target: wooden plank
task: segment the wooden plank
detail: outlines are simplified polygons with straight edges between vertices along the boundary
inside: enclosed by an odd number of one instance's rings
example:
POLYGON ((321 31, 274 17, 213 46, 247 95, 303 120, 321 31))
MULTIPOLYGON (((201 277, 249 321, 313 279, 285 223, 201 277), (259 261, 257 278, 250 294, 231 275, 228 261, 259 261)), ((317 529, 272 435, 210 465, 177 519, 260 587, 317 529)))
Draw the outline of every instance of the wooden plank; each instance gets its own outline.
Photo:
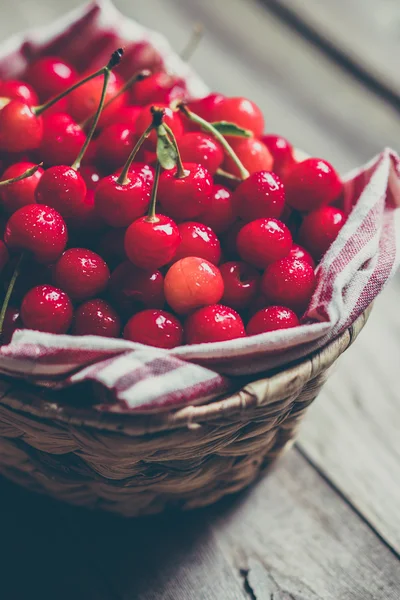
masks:
POLYGON ((391 90, 400 98, 400 81, 398 73, 398 57, 400 50, 399 25, 400 21, 400 3, 396 0, 381 0, 377 2, 373 0, 337 0, 333 2, 316 0, 263 0, 267 6, 278 6, 284 8, 314 30, 340 51, 346 54, 352 62, 371 75, 384 86, 391 90))

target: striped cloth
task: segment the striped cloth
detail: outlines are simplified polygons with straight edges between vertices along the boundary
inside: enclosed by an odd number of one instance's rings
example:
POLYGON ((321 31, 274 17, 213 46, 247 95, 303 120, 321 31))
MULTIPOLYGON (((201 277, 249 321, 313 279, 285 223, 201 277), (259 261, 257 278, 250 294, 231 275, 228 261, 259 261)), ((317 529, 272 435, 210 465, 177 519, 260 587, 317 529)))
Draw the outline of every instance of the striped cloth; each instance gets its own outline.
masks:
MULTIPOLYGON (((302 325, 294 329, 278 331, 228 342, 178 347, 170 351, 159 350, 126 341, 87 336, 83 337, 59 336, 24 330, 16 332, 10 345, 0 347, 0 373, 46 387, 60 389, 87 381, 95 382, 107 391, 107 402, 97 406, 98 410, 118 412, 151 411, 203 402, 231 389, 237 376, 251 376, 286 364, 319 349, 344 331, 368 306, 391 278, 399 262, 400 232, 400 160, 394 152, 387 149, 365 166, 349 174, 345 181, 344 209, 351 213, 339 236, 324 258, 317 271, 318 284, 302 325)), ((17 77, 30 59, 44 51, 61 55, 73 62, 91 56, 90 49, 95 48, 93 59, 104 63, 111 51, 121 44, 126 47, 127 67, 139 67, 141 58, 161 61, 166 68, 185 78, 190 96, 201 96, 208 92, 206 87, 190 68, 175 55, 163 37, 122 16, 108 0, 100 0, 76 11, 54 23, 12 38, 0 45, 0 76, 17 77)), ((88 62, 84 68, 93 69, 100 65, 88 62)))
POLYGON ((0 348, 0 372, 9 376, 21 378, 39 385, 58 389, 85 381, 97 382, 109 390, 107 397, 109 401, 97 406, 99 410, 117 412, 150 411, 202 402, 228 391, 234 384, 234 376, 250 376, 281 366, 305 356, 327 344, 347 328, 373 301, 394 274, 400 258, 400 160, 394 151, 387 149, 368 164, 345 177, 344 203, 346 211, 351 211, 349 218, 317 269, 317 286, 302 325, 296 328, 271 332, 233 341, 179 347, 172 350, 161 350, 126 341, 87 336, 79 337, 53 335, 26 330, 16 331, 10 345, 0 348))

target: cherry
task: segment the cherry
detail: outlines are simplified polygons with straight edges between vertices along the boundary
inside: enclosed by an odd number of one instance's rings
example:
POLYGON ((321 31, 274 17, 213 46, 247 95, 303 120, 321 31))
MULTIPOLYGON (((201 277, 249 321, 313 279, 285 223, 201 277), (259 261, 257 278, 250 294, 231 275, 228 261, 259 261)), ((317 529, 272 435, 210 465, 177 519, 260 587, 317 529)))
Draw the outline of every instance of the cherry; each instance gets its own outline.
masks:
POLYGON ((130 165, 129 169, 129 173, 136 173, 141 175, 145 180, 148 184, 151 189, 154 183, 155 173, 155 168, 150 165, 146 163, 135 162, 130 165))
POLYGON ((259 290, 260 276, 257 270, 253 267, 244 262, 238 261, 231 261, 221 265, 220 270, 224 284, 224 293, 221 301, 226 305, 238 310, 244 309, 252 302, 259 290))
POLYGON ((211 228, 201 223, 187 221, 178 225, 178 227, 181 237, 181 241, 177 251, 173 259, 175 262, 185 257, 192 256, 203 258, 216 265, 220 262, 221 256, 221 252, 220 243, 217 236, 211 228))
POLYGON ((288 255, 292 245, 292 237, 288 228, 280 220, 269 218, 258 219, 247 224, 240 230, 236 241, 239 254, 243 260, 258 268, 264 268, 269 264, 288 255))
MULTIPOLYGON (((76 122, 81 123, 90 119, 95 112, 99 104, 102 92, 103 82, 101 77, 97 77, 76 88, 68 97, 68 112, 73 117, 76 122)), ((126 94, 122 94, 114 99, 123 86, 123 82, 119 74, 111 73, 105 97, 105 104, 107 104, 99 120, 99 127, 105 125, 114 115, 118 113, 121 108, 126 105, 127 98, 126 94), (111 103, 108 102, 113 99, 111 103)))
POLYGON ((310 264, 314 270, 315 267, 315 262, 313 258, 310 253, 305 250, 302 246, 295 244, 293 244, 288 256, 292 258, 297 259, 303 260, 310 264))
POLYGON ((86 136, 80 125, 77 124, 71 116, 65 113, 54 113, 52 114, 45 114, 43 118, 43 133, 39 154, 47 166, 59 165, 65 165, 72 164, 86 140, 86 136))
POLYGON ((286 198, 289 205, 299 211, 308 212, 319 208, 334 201, 342 193, 343 185, 339 176, 330 163, 324 160, 317 158, 310 158, 292 166, 286 174, 285 179, 286 198))
POLYGON ((225 341, 240 338, 246 336, 244 325, 240 316, 236 311, 229 307, 219 304, 215 304, 201 308, 192 314, 186 319, 185 326, 185 341, 189 344, 195 344, 217 342, 225 341))
POLYGON ((264 130, 264 117, 259 107, 254 102, 242 97, 225 97, 218 102, 214 102, 212 109, 208 114, 208 119, 214 122, 222 121, 226 121, 248 130, 252 131, 255 137, 261 136, 264 130))
POLYGON ((208 121, 213 120, 212 115, 217 106, 225 100, 225 96, 219 93, 212 93, 202 98, 187 102, 186 106, 190 111, 204 119, 208 121))
POLYGON ((222 164, 224 159, 224 152, 222 146, 210 135, 200 132, 189 132, 182 136, 179 141, 179 148, 182 160, 185 162, 193 163, 197 163, 203 166, 213 175, 222 164))
POLYGON ((43 131, 43 124, 42 117, 37 115, 32 108, 25 101, 19 100, 12 100, 0 110, 0 149, 9 152, 21 152, 33 150, 39 147, 42 139, 43 131))
POLYGON ((198 218, 199 221, 210 227, 216 234, 220 234, 228 230, 230 227, 236 221, 236 216, 233 211, 232 200, 232 194, 230 190, 221 185, 215 184, 212 189, 210 205, 201 214, 198 218))
POLYGON ((128 261, 123 261, 112 273, 109 284, 109 294, 112 302, 124 315, 132 315, 133 313, 146 308, 163 308, 165 303, 164 290, 164 278, 159 270, 144 270, 137 267, 128 261))
POLYGON ((65 222, 59 213, 53 209, 49 207, 36 204, 32 204, 22 207, 12 214, 7 223, 4 238, 6 245, 11 249, 27 251, 31 252, 36 260, 41 263, 51 263, 58 259, 64 250, 67 242, 67 230, 65 222))
POLYGON ((15 331, 22 327, 22 322, 20 318, 20 312, 18 308, 9 306, 6 310, 3 325, 1 340, 3 344, 9 344, 15 331))
POLYGON ((282 306, 270 306, 257 312, 249 321, 246 330, 248 336, 255 335, 275 330, 292 328, 300 325, 297 315, 290 309, 282 306))
POLYGON ((119 337, 121 326, 120 318, 114 309, 105 301, 101 299, 93 299, 87 301, 79 306, 76 310, 74 316, 72 332, 75 335, 93 335, 107 337, 119 337))
POLYGON ((70 296, 74 300, 83 300, 97 295, 103 291, 107 286, 110 277, 110 273, 107 265, 103 259, 96 253, 90 250, 83 248, 71 248, 64 252, 55 265, 53 271, 54 282, 70 296))
POLYGON ((58 288, 48 285, 42 285, 35 287, 28 292, 24 298, 21 305, 21 317, 24 327, 49 333, 60 334, 66 333, 71 324, 73 315, 73 307, 68 295, 58 288))
POLYGON ((1 273, 8 262, 9 260, 9 254, 6 246, 2 240, 0 240, 0 273, 1 273))
POLYGON ((280 176, 284 176, 287 170, 295 161, 293 154, 293 147, 288 140, 281 136, 272 134, 261 136, 261 140, 266 146, 270 152, 273 158, 273 171, 280 176))
POLYGON ((332 206, 323 206, 323 207, 305 216, 299 231, 299 240, 309 251, 315 260, 319 261, 326 252, 336 238, 340 230, 343 226, 347 219, 346 213, 332 206))
POLYGON ((178 319, 174 316, 166 311, 153 309, 149 309, 138 313, 131 318, 125 326, 123 335, 127 340, 160 348, 171 349, 182 344, 183 330, 178 319))
POLYGON ((160 71, 150 75, 142 80, 137 82, 132 88, 131 97, 131 103, 144 106, 153 103, 163 103, 168 105, 177 98, 181 99, 185 97, 187 92, 184 80, 168 73, 164 71, 160 71))
POLYGON ((95 249, 110 266, 116 265, 125 260, 126 256, 124 246, 124 241, 126 229, 124 228, 120 228, 116 229, 109 229, 100 235, 95 249))
POLYGON ((56 165, 46 170, 42 176, 35 190, 36 203, 50 206, 58 211, 68 223, 69 222, 80 215, 81 206, 84 202, 87 192, 85 181, 75 168, 67 165, 56 165))
POLYGON ((20 162, 8 167, 1 177, 1 181, 18 178, 29 170, 35 169, 35 172, 29 177, 25 178, 3 187, 0 192, 1 204, 6 212, 10 214, 14 212, 23 206, 34 203, 35 201, 35 190, 43 173, 43 169, 30 162, 20 162))
POLYGON ((36 91, 28 84, 22 81, 14 80, 8 80, 0 82, 0 97, 20 100, 29 105, 34 106, 38 103, 38 97, 36 91))
POLYGON ((159 189, 159 201, 163 209, 169 215, 174 219, 181 221, 196 218, 210 206, 213 187, 213 182, 211 174, 201 164, 185 163, 181 167, 178 163, 178 166, 170 170, 163 172, 160 178, 159 189))
MULTIPOLYGON (((255 138, 230 137, 229 142, 233 150, 243 165, 248 171, 250 174, 260 171, 271 171, 273 166, 273 158, 269 150, 262 142, 255 138)), ((223 170, 237 177, 242 177, 240 172, 230 156, 226 156, 222 166, 223 170)))
POLYGON ((120 167, 126 162, 137 139, 133 129, 133 126, 125 123, 118 123, 109 125, 102 130, 97 140, 97 144, 96 157, 102 168, 107 172, 111 172, 120 167))
POLYGON ((134 127, 138 116, 142 109, 142 106, 131 105, 129 106, 123 106, 106 121, 107 126, 118 124, 123 124, 132 127, 134 127))
POLYGON ((102 177, 101 171, 99 169, 96 165, 88 164, 89 165, 84 165, 80 167, 80 175, 84 180, 88 191, 89 190, 95 190, 102 177))
POLYGON ((170 218, 161 214, 155 214, 154 217, 142 217, 133 222, 128 228, 125 235, 125 252, 131 262, 144 269, 156 269, 170 262, 173 258, 179 246, 181 238, 177 224, 170 218))
POLYGON ((306 309, 314 291, 316 282, 315 278, 314 271, 310 264, 303 260, 286 257, 273 263, 267 267, 261 281, 261 290, 264 294, 269 304, 286 306, 301 315, 306 309))
MULTIPOLYGON (((170 128, 177 139, 181 137, 183 133, 183 125, 179 113, 175 112, 167 105, 157 103, 157 108, 163 111, 164 115, 163 122, 170 128)), ((136 120, 135 127, 137 135, 142 135, 148 128, 151 124, 153 119, 152 104, 143 107, 136 120)), ((155 131, 152 131, 144 144, 145 147, 150 150, 154 150, 157 142, 157 135, 155 131)))
POLYGON ((238 186, 233 195, 233 202, 234 208, 238 216, 246 221, 250 221, 261 218, 272 217, 279 218, 283 211, 285 203, 285 192, 284 185, 276 174, 268 171, 259 171, 252 174, 238 186))
POLYGON ((105 224, 96 210, 95 199, 95 193, 93 189, 87 189, 85 197, 81 203, 77 205, 73 213, 68 220, 68 224, 76 230, 94 231, 93 232, 104 230, 105 224))
POLYGON ((218 302, 222 297, 224 289, 223 279, 219 270, 215 265, 199 257, 185 257, 172 265, 165 276, 164 289, 166 300, 173 310, 179 314, 186 314, 200 307, 218 302))
POLYGON ((105 223, 114 227, 125 227, 129 225, 140 216, 144 215, 149 205, 150 193, 148 185, 141 175, 133 173, 129 173, 126 182, 121 183, 120 178, 115 175, 111 175, 101 180, 95 191, 95 198, 96 210, 105 223))
POLYGON ((25 74, 25 79, 32 85, 39 95, 41 103, 48 99, 61 93, 73 85, 78 80, 78 74, 72 66, 58 57, 46 56, 38 59, 29 65, 25 74))

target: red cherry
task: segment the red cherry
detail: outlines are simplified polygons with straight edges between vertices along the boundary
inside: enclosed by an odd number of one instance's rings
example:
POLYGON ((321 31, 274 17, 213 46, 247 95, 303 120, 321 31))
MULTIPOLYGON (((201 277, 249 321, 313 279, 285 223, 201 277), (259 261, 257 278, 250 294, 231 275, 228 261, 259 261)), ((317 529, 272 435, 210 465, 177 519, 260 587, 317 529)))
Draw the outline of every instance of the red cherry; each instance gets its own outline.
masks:
POLYGON ((73 300, 83 300, 97 295, 103 291, 106 287, 110 277, 110 273, 107 265, 103 259, 93 251, 83 248, 71 248, 63 253, 55 265, 53 271, 53 276, 55 283, 69 295, 73 300))
POLYGON ((97 160, 106 172, 111 172, 120 167, 126 162, 137 140, 132 125, 118 123, 109 125, 102 130, 97 140, 97 147, 96 152, 97 160))
POLYGON ((303 260, 312 266, 313 270, 315 267, 315 262, 313 258, 309 252, 307 251, 301 246, 297 244, 293 244, 288 256, 295 259, 302 260, 303 260))
POLYGON ((167 302, 171 306, 173 310, 179 314, 186 314, 200 307, 218 302, 222 297, 224 289, 223 279, 219 270, 215 265, 199 257, 187 257, 178 261, 171 266, 165 277, 164 286, 164 291, 167 302))
POLYGON ((126 229, 124 228, 117 229, 109 229, 100 235, 95 250, 110 266, 116 265, 125 260, 126 256, 124 246, 124 241, 126 229))
POLYGON ((21 307, 21 316, 24 327, 49 333, 60 334, 66 333, 69 328, 72 321, 73 313, 72 303, 66 293, 55 287, 48 285, 42 285, 33 288, 27 293, 22 302, 21 307))
POLYGON ((233 212, 232 199, 232 194, 230 190, 223 186, 217 184, 213 186, 211 197, 211 202, 204 212, 198 217, 199 221, 210 227, 217 234, 227 231, 236 220, 236 216, 233 212))
MULTIPOLYGON (((212 121, 213 111, 216 110, 216 107, 225 100, 225 96, 221 94, 217 93, 213 93, 200 99, 192 100, 187 103, 189 110, 208 121, 212 121)), ((190 124, 193 125, 195 124, 185 121, 185 126, 190 124)))
POLYGON ((271 218, 267 219, 258 219, 247 224, 241 229, 237 237, 237 249, 242 259, 258 268, 264 268, 269 264, 288 255, 292 244, 292 237, 288 228, 279 220, 271 218))
POLYGON ((196 311, 187 318, 185 324, 185 337, 186 343, 191 344, 218 342, 240 338, 246 336, 244 325, 240 316, 236 311, 229 307, 219 304, 215 304, 210 306, 206 306, 196 311))
POLYGON ((249 336, 276 330, 291 328, 300 325, 298 318, 294 312, 290 309, 282 306, 270 306, 259 311, 251 318, 247 326, 246 331, 249 336))
POLYGON ((183 79, 181 79, 164 71, 160 71, 138 81, 133 85, 131 95, 131 100, 133 104, 142 105, 147 105, 151 103, 160 103, 169 104, 176 99, 183 99, 186 95, 186 85, 183 79))
POLYGON ((23 152, 39 148, 42 139, 43 131, 43 120, 41 116, 37 116, 28 104, 20 100, 12 100, 0 110, 0 149, 9 152, 23 152))
POLYGON ((1 337, 3 344, 9 344, 15 331, 22 327, 22 322, 20 318, 20 310, 14 307, 8 306, 6 310, 3 324, 2 333, 1 337))
POLYGON ((138 313, 129 320, 124 329, 124 338, 131 341, 151 346, 167 349, 171 349, 182 344, 183 330, 178 318, 169 313, 162 310, 149 309, 138 313))
POLYGON ((150 188, 142 176, 134 173, 129 173, 127 183, 120 183, 117 175, 111 175, 101 180, 95 191, 95 203, 97 212, 105 223, 114 227, 127 227, 137 219, 145 214, 149 204, 150 198, 150 188))
MULTIPOLYGON (((163 122, 167 124, 172 130, 176 138, 179 140, 183 133, 183 127, 181 118, 179 113, 174 111, 167 105, 157 103, 157 108, 161 108, 164 109, 164 115, 163 122)), ((136 120, 135 126, 136 132, 138 136, 142 135, 152 122, 153 118, 151 111, 153 104, 148 105, 143 107, 136 120)), ((156 131, 152 131, 147 139, 144 143, 144 147, 151 150, 155 149, 157 141, 157 136, 156 131)))
POLYGON ((316 282, 313 268, 305 261, 287 257, 273 263, 267 267, 261 281, 261 290, 264 294, 269 304, 278 305, 282 305, 290 308, 298 314, 303 314, 308 305, 314 291, 316 282))
MULTIPOLYGON (((6 212, 10 214, 14 212, 23 206, 30 204, 35 203, 35 190, 44 170, 40 168, 31 176, 1 188, 0 194, 1 200, 1 204, 6 212)), ((36 165, 30 162, 20 162, 8 167, 1 177, 1 181, 20 176, 29 169, 36 165)))
POLYGON ((73 328, 72 333, 75 335, 93 335, 107 337, 119 337, 121 326, 120 318, 114 309, 105 301, 101 299, 94 299, 87 301, 79 306, 76 310, 74 315, 73 328))
POLYGON ((2 240, 0 240, 0 274, 8 262, 9 260, 9 254, 6 246, 2 240))
POLYGON ((40 156, 46 165, 50 166, 57 165, 65 165, 72 164, 78 154, 86 139, 86 136, 80 125, 77 124, 71 116, 65 113, 57 113, 49 114, 45 113, 43 119, 43 135, 40 147, 40 156))
POLYGON ((246 308, 254 299, 259 289, 260 280, 260 276, 257 270, 253 267, 244 262, 238 261, 226 262, 220 266, 220 270, 224 283, 224 293, 221 301, 226 305, 238 310, 246 308))
POLYGON ((177 251, 174 257, 174 262, 188 256, 195 256, 203 258, 216 265, 220 262, 221 256, 221 250, 218 238, 211 228, 201 223, 191 222, 185 222, 177 225, 181 236, 181 241, 177 251))
MULTIPOLYGON (((68 111, 76 122, 80 123, 94 115, 99 104, 103 86, 103 77, 97 77, 82 85, 68 95, 68 111)), ((127 94, 121 94, 105 107, 100 117, 99 123, 99 127, 103 126, 126 104, 127 94)), ((122 89, 123 81, 118 74, 111 72, 105 98, 105 105, 122 89)))
POLYGON ((34 106, 38 104, 38 97, 36 91, 28 84, 22 81, 14 80, 9 80, 0 82, 0 97, 20 100, 25 103, 31 106, 34 106))
POLYGON ((284 176, 287 168, 294 164, 295 160, 293 156, 293 147, 288 140, 281 136, 272 134, 261 136, 261 141, 266 145, 273 157, 273 171, 280 176, 284 176))
POLYGON ((128 261, 124 261, 114 270, 111 276, 109 286, 109 291, 111 300, 116 307, 123 313, 129 316, 138 311, 147 308, 163 308, 165 303, 164 290, 164 278, 160 271, 156 270, 144 270, 137 267, 128 261))
POLYGON ((95 190, 102 177, 101 172, 97 166, 90 164, 86 165, 80 166, 80 174, 84 180, 88 190, 95 190))
POLYGON ((264 118, 262 112, 258 106, 252 101, 242 97, 226 97, 215 103, 214 104, 208 116, 210 120, 214 122, 223 121, 234 123, 238 126, 252 131, 255 137, 261 136, 264 130, 264 118))
POLYGON ((33 86, 40 96, 40 101, 44 102, 50 98, 59 94, 74 84, 78 80, 78 75, 74 68, 64 61, 57 57, 46 56, 38 59, 29 65, 24 78, 33 86))
POLYGON ((197 163, 203 166, 213 175, 222 164, 224 159, 224 152, 221 145, 210 135, 202 132, 189 132, 182 136, 179 141, 179 148, 182 161, 190 163, 197 163))
POLYGON ((308 212, 317 209, 323 205, 333 202, 342 192, 343 186, 339 176, 332 166, 327 161, 316 158, 310 158, 292 166, 286 174, 285 179, 286 198, 289 205, 294 208, 301 211, 308 212))
POLYGON ((67 230, 65 222, 60 214, 50 207, 36 204, 32 204, 20 208, 11 216, 7 223, 4 236, 4 240, 7 246, 12 249, 30 251, 39 263, 51 263, 58 259, 64 250, 67 242, 67 230))
POLYGON ((240 231, 244 225, 243 221, 238 220, 225 232, 223 234, 220 239, 223 255, 225 258, 234 259, 240 258, 237 249, 237 237, 240 231))
POLYGON ((346 213, 332 206, 324 206, 318 210, 310 213, 304 219, 300 228, 299 235, 299 240, 309 251, 315 260, 319 261, 326 252, 336 238, 340 230, 343 226, 347 219, 346 213))
MULTIPOLYGON (((242 163, 244 167, 248 170, 250 174, 260 171, 271 171, 273 166, 273 157, 267 148, 262 142, 255 138, 251 138, 229 137, 229 143, 242 163)), ((226 155, 222 167, 223 170, 237 177, 241 177, 237 167, 229 156, 226 155)))
POLYGON ((160 177, 158 195, 158 199, 164 211, 174 219, 180 221, 194 219, 206 210, 211 205, 211 196, 213 188, 213 182, 212 177, 209 172, 205 168, 198 164, 190 163, 183 163, 185 174, 184 178, 179 177, 177 168, 163 172, 160 177))
POLYGON ((119 111, 111 115, 111 116, 106 122, 106 126, 117 124, 123 124, 132 127, 134 127, 138 116, 142 109, 142 106, 125 106, 121 107, 119 111))
MULTIPOLYGON (((154 182, 155 170, 152 166, 146 163, 142 162, 132 162, 129 168, 129 173, 133 173, 140 174, 145 180, 148 184, 150 189, 152 188, 154 182)), ((119 176, 122 172, 122 168, 115 170, 114 176, 115 175, 119 176)))
POLYGON ((68 220, 69 227, 70 226, 76 230, 95 231, 104 230, 105 224, 96 210, 95 199, 95 193, 93 189, 88 189, 85 197, 82 203, 76 206, 74 214, 68 220))
POLYGON ((240 183, 233 195, 233 203, 235 211, 239 217, 246 221, 269 217, 279 218, 283 211, 285 203, 285 191, 283 183, 275 173, 266 171, 259 171, 251 174, 249 178, 240 183))
POLYGON ((81 175, 75 169, 70 166, 62 165, 57 165, 46 170, 43 174, 36 188, 35 194, 37 203, 50 206, 58 211, 66 221, 80 217, 81 205, 84 203, 87 191, 85 183, 81 175))
POLYGON ((128 228, 125 235, 125 251, 129 260, 137 266, 144 269, 156 269, 170 262, 173 258, 178 248, 181 239, 178 227, 174 221, 168 217, 157 213, 154 217, 142 217, 133 222, 128 228))

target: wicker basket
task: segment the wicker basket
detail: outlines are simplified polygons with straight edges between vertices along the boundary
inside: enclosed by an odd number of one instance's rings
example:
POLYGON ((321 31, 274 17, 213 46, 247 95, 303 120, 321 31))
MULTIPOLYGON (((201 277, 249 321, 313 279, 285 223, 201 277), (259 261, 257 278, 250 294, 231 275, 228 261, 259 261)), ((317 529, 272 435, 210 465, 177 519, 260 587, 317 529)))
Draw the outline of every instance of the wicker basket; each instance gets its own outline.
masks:
POLYGON ((187 509, 211 504, 227 494, 235 493, 247 486, 293 442, 300 420, 308 406, 318 394, 333 364, 355 339, 368 318, 368 310, 345 333, 318 352, 295 365, 268 377, 249 383, 232 396, 203 405, 186 407, 172 412, 135 416, 101 414, 92 409, 80 410, 58 405, 53 391, 53 403, 19 385, 1 382, 4 391, 0 403, 0 471, 3 475, 33 491, 44 493, 69 503, 112 511, 127 516, 156 513, 174 505, 187 509))

